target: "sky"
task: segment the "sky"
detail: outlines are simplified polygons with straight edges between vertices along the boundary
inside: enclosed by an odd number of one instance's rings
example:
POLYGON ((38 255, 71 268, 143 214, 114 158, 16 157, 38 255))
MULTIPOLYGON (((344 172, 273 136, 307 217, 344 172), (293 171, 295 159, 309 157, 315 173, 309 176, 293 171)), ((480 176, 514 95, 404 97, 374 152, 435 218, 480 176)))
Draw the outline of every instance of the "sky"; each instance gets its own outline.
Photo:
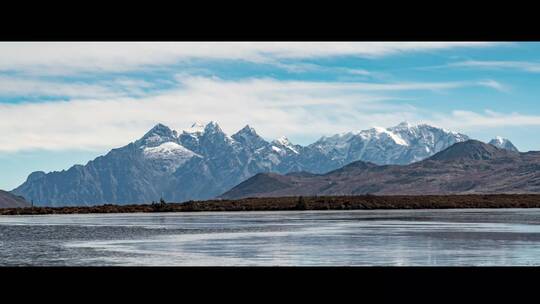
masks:
POLYGON ((11 190, 21 184, 32 171, 60 171, 77 164, 84 164, 114 148, 123 146, 139 138, 158 122, 177 130, 187 129, 192 123, 216 121, 229 136, 249 123, 265 140, 285 136, 295 144, 308 145, 322 136, 374 127, 391 127, 405 120, 412 124, 425 123, 466 134, 471 137, 486 142, 497 136, 509 138, 521 151, 540 150, 540 142, 537 136, 540 132, 540 43, 532 42, 176 42, 31 42, 2 42, 0 49, 0 189, 11 190))

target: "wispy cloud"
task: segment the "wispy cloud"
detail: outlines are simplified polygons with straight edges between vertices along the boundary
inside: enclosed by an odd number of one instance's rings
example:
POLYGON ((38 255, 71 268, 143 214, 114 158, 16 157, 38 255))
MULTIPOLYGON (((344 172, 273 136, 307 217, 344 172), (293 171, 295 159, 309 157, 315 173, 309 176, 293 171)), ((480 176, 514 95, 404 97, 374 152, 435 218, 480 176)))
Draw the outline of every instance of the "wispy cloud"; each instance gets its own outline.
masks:
POLYGON ((470 60, 466 61, 451 63, 447 66, 454 67, 479 68, 482 69, 490 69, 517 70, 534 73, 540 73, 540 62, 518 61, 482 61, 470 60))
POLYGON ((299 62, 290 63, 290 62, 285 63, 277 60, 266 63, 268 63, 292 73, 320 72, 329 72, 349 74, 356 75, 369 76, 374 74, 366 69, 343 67, 335 66, 325 66, 313 63, 299 62))
POLYGON ((497 81, 490 79, 486 80, 483 80, 478 82, 479 85, 491 88, 496 90, 502 92, 508 93, 511 89, 508 85, 503 84, 497 81))
POLYGON ((283 90, 288 91, 304 91, 305 94, 319 94, 319 91, 333 91, 337 90, 342 91, 404 91, 427 90, 433 91, 455 89, 470 86, 481 86, 493 88, 495 81, 466 81, 444 82, 402 82, 386 83, 364 82, 336 82, 314 81, 298 81, 290 80, 284 81, 271 78, 254 78, 235 81, 222 80, 218 78, 198 77, 179 75, 176 79, 184 84, 194 88, 207 85, 210 80, 215 87, 230 88, 236 91, 251 92, 259 91, 270 94, 274 92, 283 90))
POLYGON ((365 76, 372 75, 373 73, 364 69, 357 69, 345 68, 344 71, 350 74, 357 75, 361 75, 365 76))
POLYGON ((449 115, 445 114, 436 114, 425 120, 431 123, 444 126, 455 129, 464 130, 470 130, 474 128, 511 127, 522 126, 540 126, 540 115, 529 115, 515 112, 511 113, 506 113, 489 110, 485 110, 482 112, 477 112, 461 110, 454 110, 449 115))
POLYGON ((11 76, 0 76, 0 98, 5 97, 16 97, 20 98, 31 97, 52 97, 68 99, 77 98, 106 98, 126 96, 141 96, 146 94, 145 90, 154 88, 156 84, 151 82, 127 78, 116 78, 111 80, 103 81, 84 82, 80 81, 50 80, 29 77, 11 76))
POLYGON ((424 52, 444 49, 490 47, 502 43, 466 42, 79 42, 75 43, 59 42, 42 42, 22 43, 5 42, 0 44, 0 71, 8 71, 29 74, 63 75, 90 72, 122 72, 144 68, 164 66, 191 59, 222 59, 239 60, 262 63, 274 63, 282 59, 301 59, 340 56, 354 56, 372 58, 412 52, 424 52))
POLYGON ((402 120, 419 121, 424 117, 420 115, 421 111, 408 104, 397 104, 390 102, 399 99, 391 93, 399 91, 434 90, 449 90, 472 85, 482 85, 477 82, 423 83, 370 83, 287 81, 266 78, 229 81, 216 78, 178 76, 179 86, 154 96, 77 99, 71 101, 9 104, 0 104, 0 128, 2 132, 0 139, 0 151, 15 151, 35 149, 59 150, 66 149, 99 149, 116 147, 137 139, 155 123, 161 122, 178 129, 184 128, 194 121, 217 120, 229 134, 250 123, 264 136, 270 138, 285 135, 292 137, 317 136, 365 128, 375 125, 391 125, 402 120))

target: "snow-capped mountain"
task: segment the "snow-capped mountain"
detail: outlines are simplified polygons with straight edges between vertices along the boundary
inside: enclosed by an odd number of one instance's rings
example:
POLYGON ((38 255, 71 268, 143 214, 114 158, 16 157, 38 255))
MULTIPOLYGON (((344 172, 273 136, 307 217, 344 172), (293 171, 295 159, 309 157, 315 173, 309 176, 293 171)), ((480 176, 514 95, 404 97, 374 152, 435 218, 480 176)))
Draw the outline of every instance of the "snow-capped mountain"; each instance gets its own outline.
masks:
POLYGON ((158 124, 147 133, 139 140, 135 142, 135 146, 142 151, 143 158, 148 161, 153 163, 160 167, 160 169, 171 173, 193 157, 201 157, 201 156, 178 143, 178 133, 161 124, 158 124))
POLYGON ((540 172, 538 168, 540 161, 540 152, 520 153, 497 148, 491 145, 475 140, 457 143, 425 160, 406 165, 396 166, 378 166, 372 163, 357 161, 323 175, 305 174, 292 174, 282 175, 274 173, 264 173, 258 174, 241 183, 219 197, 225 199, 238 199, 248 197, 320 196, 341 195, 428 195, 518 193, 540 193, 540 187, 540 172))
POLYGON ((414 126, 402 121, 399 125, 389 128, 376 127, 366 130, 335 135, 330 137, 323 137, 309 146, 309 165, 316 165, 308 170, 315 173, 329 171, 340 167, 348 163, 359 160, 370 162, 381 165, 386 164, 407 164, 422 160, 458 142, 466 141, 470 138, 466 135, 431 126, 425 124, 414 126))
POLYGON ((505 138, 503 138, 499 136, 497 136, 497 137, 493 139, 488 143, 499 148, 508 150, 516 152, 519 152, 517 148, 515 147, 511 141, 505 138))
POLYGON ((162 124, 157 124, 138 140, 89 162, 84 166, 76 165, 66 171, 46 173, 40 172, 31 174, 26 182, 11 192, 33 201, 38 205, 90 205, 108 203, 124 204, 157 201, 162 197, 168 201, 182 201, 213 198, 260 172, 273 172, 282 174, 304 171, 315 173, 324 173, 341 167, 354 161, 360 160, 381 164, 406 164, 424 159, 454 144, 469 139, 465 135, 426 125, 413 126, 405 122, 390 128, 376 128, 324 137, 308 146, 294 144, 284 136, 271 141, 264 140, 251 126, 246 126, 231 136, 226 135, 215 121, 206 124, 196 123, 179 133, 162 124))

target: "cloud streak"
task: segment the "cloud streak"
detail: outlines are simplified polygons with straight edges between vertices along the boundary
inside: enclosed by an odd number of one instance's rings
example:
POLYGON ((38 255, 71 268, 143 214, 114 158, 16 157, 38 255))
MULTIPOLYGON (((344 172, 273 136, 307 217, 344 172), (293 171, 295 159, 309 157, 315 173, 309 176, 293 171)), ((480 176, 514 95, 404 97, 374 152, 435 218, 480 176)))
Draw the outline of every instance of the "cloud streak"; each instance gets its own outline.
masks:
POLYGON ((526 72, 535 73, 540 73, 540 62, 518 61, 484 61, 468 60, 470 61, 457 62, 448 64, 448 66, 453 67, 477 68, 482 69, 488 69, 511 70, 518 70, 526 72))
POLYGON ((478 112, 459 110, 455 110, 450 113, 450 115, 444 115, 438 114, 434 115, 434 118, 427 120, 433 123, 446 126, 450 128, 464 130, 469 130, 473 128, 511 127, 522 126, 540 126, 540 115, 528 115, 515 112, 511 113, 503 113, 490 110, 485 110, 482 112, 478 112))
MULTIPOLYGON (((255 127, 265 138, 273 138, 284 135, 294 138, 315 137, 365 128, 375 125, 390 125, 405 120, 420 122, 432 117, 424 115, 422 111, 409 104, 396 104, 392 102, 400 98, 392 95, 399 91, 438 90, 450 90, 466 86, 483 86, 478 82, 420 83, 394 83, 376 84, 372 83, 288 81, 265 78, 261 78, 228 81, 215 78, 178 76, 178 87, 160 93, 154 96, 75 99, 68 101, 10 104, 0 104, 0 128, 3 134, 0 138, 0 151, 8 152, 37 149, 55 150, 76 149, 90 150, 117 147, 128 143, 138 138, 154 124, 160 122, 177 129, 187 128, 193 121, 217 120, 230 135, 248 123, 255 127)), ((440 117, 440 121, 451 124, 450 120, 440 117)), ((501 121, 505 118, 491 117, 501 121)))
POLYGON ((98 81, 93 83, 80 81, 63 81, 45 80, 40 78, 12 76, 0 76, 0 98, 5 97, 16 97, 20 98, 31 97, 51 97, 68 99, 77 98, 107 98, 127 96, 140 96, 148 94, 144 90, 155 88, 155 83, 127 78, 120 78, 104 81, 98 81))
POLYGON ((426 52, 445 49, 489 47, 502 43, 468 42, 79 42, 75 43, 59 42, 2 42, 0 46, 0 71, 8 71, 28 74, 47 75, 70 75, 80 73, 89 73, 126 72, 146 68, 153 68, 165 66, 191 59, 203 59, 214 60, 219 59, 248 61, 250 62, 276 64, 283 59, 305 59, 340 56, 351 56, 371 58, 414 52, 426 52))

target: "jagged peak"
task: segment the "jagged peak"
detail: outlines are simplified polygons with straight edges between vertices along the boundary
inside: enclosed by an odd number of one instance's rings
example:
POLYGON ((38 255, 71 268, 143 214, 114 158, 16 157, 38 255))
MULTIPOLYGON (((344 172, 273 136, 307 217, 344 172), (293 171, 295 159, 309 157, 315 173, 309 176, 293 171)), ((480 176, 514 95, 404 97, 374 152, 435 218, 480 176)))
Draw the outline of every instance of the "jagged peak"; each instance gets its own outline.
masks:
POLYGON ((387 128, 387 130, 395 131, 399 131, 413 129, 429 128, 430 129, 441 129, 441 128, 431 125, 425 123, 415 124, 411 123, 408 121, 403 121, 398 124, 394 126, 387 128))
POLYGON ((497 136, 489 142, 489 144, 502 149, 505 149, 510 151, 519 152, 519 151, 512 142, 508 139, 500 136, 497 136))
POLYGON ((161 123, 158 123, 152 127, 149 132, 158 132, 163 131, 167 132, 172 131, 169 127, 161 123))
POLYGON ((322 143, 335 142, 350 138, 351 137, 358 134, 357 132, 341 132, 343 133, 339 133, 331 135, 324 135, 320 137, 317 141, 311 144, 312 145, 317 145, 322 143))
POLYGON ((237 134, 250 134, 257 135, 257 134, 254 128, 253 128, 248 124, 245 126, 236 133, 237 134))
POLYGON ((158 123, 147 132, 142 138, 142 139, 146 139, 152 137, 152 136, 171 137, 176 137, 176 131, 175 131, 171 129, 167 126, 161 123, 158 123))
POLYGON ((218 132, 222 133, 223 132, 217 122, 213 121, 211 121, 205 126, 204 131, 207 132, 218 132))
POLYGON ((495 138, 490 141, 490 143, 492 142, 496 143, 495 142, 502 144, 509 141, 509 140, 505 138, 500 136, 496 136, 495 138))
POLYGON ((452 131, 443 127, 440 127, 431 125, 424 123, 417 125, 418 128, 432 129, 439 130, 445 133, 455 135, 461 135, 461 134, 455 131, 452 131))
POLYGON ((274 140, 273 139, 273 144, 274 143, 285 146, 289 146, 293 145, 290 141, 286 136, 282 136, 278 138, 274 140))
POLYGON ((275 151, 280 149, 278 147, 284 147, 289 150, 296 154, 299 154, 299 152, 294 144, 290 142, 290 141, 286 136, 282 136, 272 141, 272 144, 277 146, 279 146, 272 149, 276 150, 275 151))
POLYGON ((422 123, 415 125, 413 125, 407 122, 403 122, 395 126, 387 129, 388 130, 401 133, 402 131, 411 132, 415 133, 422 130, 432 132, 436 130, 456 137, 462 140, 466 140, 470 138, 467 135, 454 131, 449 130, 445 128, 432 125, 426 123, 422 123), (405 125, 406 124, 409 126, 405 127, 405 125))
POLYGON ((161 144, 165 142, 173 142, 177 141, 178 137, 178 133, 165 125, 160 123, 158 123, 148 131, 145 135, 135 142, 135 145, 140 148, 156 146, 161 144))
POLYGON ((368 136, 368 137, 374 134, 384 134, 386 135, 393 140, 396 144, 406 146, 410 145, 398 134, 394 133, 392 129, 390 128, 385 128, 377 126, 376 126, 371 129, 367 130, 361 132, 360 135, 364 137, 368 136))
POLYGON ((34 171, 36 172, 32 172, 27 178, 27 182, 31 182, 32 181, 37 180, 45 176, 47 174, 43 171, 34 171))
POLYGON ((446 133, 451 132, 443 128, 428 124, 424 123, 416 124, 411 124, 411 123, 407 121, 403 121, 397 125, 392 127, 387 128, 387 130, 394 131, 410 130, 415 129, 432 129, 441 130, 445 132, 446 133))
POLYGON ((254 138, 262 140, 264 140, 263 138, 258 135, 255 129, 248 125, 247 125, 241 129, 231 136, 234 139, 244 138, 249 140, 254 138))
POLYGON ((256 133, 255 129, 248 125, 247 125, 241 129, 230 137, 235 141, 243 144, 249 146, 249 148, 254 149, 259 148, 268 144, 263 138, 256 133))
POLYGON ((200 133, 204 132, 205 126, 206 125, 200 122, 194 122, 190 127, 190 128, 183 130, 184 132, 189 133, 200 133))
POLYGON ((207 122, 209 123, 195 122, 193 123, 190 128, 182 130, 184 134, 188 134, 194 136, 199 136, 203 135, 207 133, 223 133, 222 129, 220 127, 217 122, 213 121, 207 122))

